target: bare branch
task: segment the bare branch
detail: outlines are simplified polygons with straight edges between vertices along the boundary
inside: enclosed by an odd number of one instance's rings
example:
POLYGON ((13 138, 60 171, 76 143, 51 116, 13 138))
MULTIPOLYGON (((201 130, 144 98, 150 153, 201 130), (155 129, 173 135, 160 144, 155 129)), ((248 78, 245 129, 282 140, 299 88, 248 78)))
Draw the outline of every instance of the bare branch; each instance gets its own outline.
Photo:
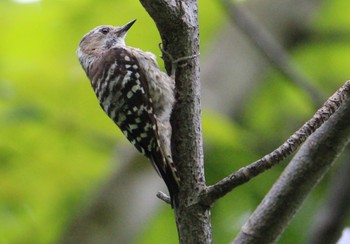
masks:
POLYGON ((164 193, 160 191, 159 191, 156 196, 161 200, 163 200, 165 203, 170 204, 171 204, 171 200, 169 196, 164 193))
POLYGON ((326 121, 330 118, 350 94, 350 81, 347 81, 337 92, 333 94, 315 114, 311 119, 307 122, 286 141, 274 151, 255 162, 238 170, 238 171, 228 176, 214 185, 208 187, 201 197, 201 202, 206 205, 211 205, 213 202, 222 197, 236 187, 244 183, 280 162, 295 151, 306 139, 310 135, 326 121))
POLYGON ((232 20, 248 37, 268 60, 289 80, 299 87, 309 95, 315 106, 320 106, 324 100, 324 95, 320 93, 318 89, 315 88, 309 78, 299 70, 296 63, 292 59, 288 53, 284 48, 263 25, 258 22, 247 10, 243 8, 242 4, 227 0, 220 0, 226 11, 232 20))
POLYGON ((342 233, 345 223, 350 211, 350 159, 348 154, 344 159, 337 172, 333 175, 329 191, 326 197, 324 205, 321 209, 315 216, 316 218, 313 225, 311 229, 308 243, 319 244, 336 243, 339 239, 342 233))
POLYGON ((350 140, 350 99, 346 98, 338 111, 318 130, 306 141, 261 203, 242 228, 234 243, 275 243, 283 232, 315 185, 317 185, 332 165, 338 156, 343 150, 350 140))

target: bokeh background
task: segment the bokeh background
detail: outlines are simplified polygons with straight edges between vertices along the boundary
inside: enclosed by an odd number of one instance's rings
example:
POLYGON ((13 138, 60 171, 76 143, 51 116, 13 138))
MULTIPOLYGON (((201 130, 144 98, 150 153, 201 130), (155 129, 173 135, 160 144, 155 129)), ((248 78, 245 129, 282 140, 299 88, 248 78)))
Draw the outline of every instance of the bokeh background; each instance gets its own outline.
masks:
MULTIPOLYGON (((0 0, 0 23, 2 32, 0 36, 0 243, 57 243, 70 227, 71 223, 96 196, 121 163, 116 148, 130 146, 113 123, 102 112, 75 54, 77 46, 82 36, 97 25, 105 24, 122 25, 137 17, 137 21, 127 36, 127 44, 161 55, 158 45, 160 38, 152 20, 138 1, 110 0, 97 1, 87 0, 36 0, 0 0)), ((199 0, 203 94, 203 128, 205 148, 206 177, 209 185, 242 166, 259 158, 279 145, 314 113, 315 107, 305 92, 286 79, 277 69, 266 64, 263 56, 252 54, 254 47, 244 35, 235 28, 218 1, 199 0), (219 51, 226 48, 231 50, 241 49, 240 55, 232 55, 232 60, 216 57, 219 51), (238 38, 241 42, 226 45, 230 36, 238 38), (250 75, 248 80, 242 73, 231 74, 238 69, 250 75), (233 66, 227 72, 219 69, 227 66, 233 66), (230 86, 218 85, 224 79, 230 86), (242 48, 246 43, 250 48, 242 48), (221 92, 218 87, 225 87, 221 92)), ((287 33, 273 29, 269 30, 280 34, 275 37, 288 48, 292 58, 318 89, 329 97, 350 76, 350 49, 350 2, 345 0, 325 0, 321 1, 304 1, 313 3, 304 17, 302 26, 295 21, 300 30, 292 28, 279 19, 260 19, 265 24, 285 29, 287 33)), ((247 184, 237 189, 216 204, 212 211, 214 243, 228 243, 264 196, 285 166, 282 164, 247 184)), ((177 243, 175 226, 171 209, 164 204, 159 204, 133 238, 132 243, 177 243)), ((327 189, 328 175, 315 190, 282 237, 281 243, 301 243, 307 236, 307 232, 327 189)), ((265 1, 247 1, 258 14, 265 1)), ((273 11, 278 11, 277 5, 271 5, 273 11)), ((271 0, 265 4, 277 4, 271 0)), ((147 198, 155 198, 154 193, 147 198)), ((161 58, 158 63, 163 67, 161 58)))

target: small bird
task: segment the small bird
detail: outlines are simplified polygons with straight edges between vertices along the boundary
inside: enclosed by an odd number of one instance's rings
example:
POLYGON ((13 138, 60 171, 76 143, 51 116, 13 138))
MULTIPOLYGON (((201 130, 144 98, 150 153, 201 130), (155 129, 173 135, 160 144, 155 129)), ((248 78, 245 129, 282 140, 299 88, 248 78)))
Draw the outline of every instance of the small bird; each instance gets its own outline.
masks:
POLYGON ((80 42, 77 53, 80 63, 90 81, 96 95, 103 110, 117 125, 130 142, 143 154, 150 159, 154 167, 166 184, 169 191, 172 206, 174 206, 180 180, 172 158, 171 149, 171 132, 170 117, 175 100, 174 94, 175 84, 174 80, 160 69, 156 61, 155 55, 149 52, 145 52, 137 48, 126 46, 125 39, 127 32, 136 20, 134 20, 121 27, 107 25, 96 27, 85 35, 80 42))

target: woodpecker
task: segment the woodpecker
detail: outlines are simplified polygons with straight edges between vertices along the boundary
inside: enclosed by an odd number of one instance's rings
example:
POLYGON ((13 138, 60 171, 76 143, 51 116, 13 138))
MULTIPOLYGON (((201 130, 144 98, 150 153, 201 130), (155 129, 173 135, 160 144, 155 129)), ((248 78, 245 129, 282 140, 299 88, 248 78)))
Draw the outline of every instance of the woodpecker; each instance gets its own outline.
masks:
POLYGON ((165 73, 161 71, 156 61, 155 55, 149 52, 145 52, 137 48, 125 45, 125 38, 128 31, 136 20, 134 20, 121 27, 106 25, 96 27, 85 35, 80 42, 77 52, 80 63, 91 83, 93 89, 104 112, 111 118, 137 150, 149 158, 157 172, 163 179, 168 189, 173 207, 175 203, 175 195, 177 194, 180 180, 172 158, 171 149, 171 133, 170 117, 175 100, 174 95, 175 83, 173 79, 165 73))

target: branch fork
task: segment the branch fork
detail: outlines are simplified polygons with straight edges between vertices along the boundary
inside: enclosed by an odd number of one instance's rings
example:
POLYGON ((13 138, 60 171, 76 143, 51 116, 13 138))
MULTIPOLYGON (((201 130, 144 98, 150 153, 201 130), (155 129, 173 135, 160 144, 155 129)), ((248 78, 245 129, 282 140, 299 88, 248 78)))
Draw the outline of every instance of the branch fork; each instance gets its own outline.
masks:
POLYGON ((302 127, 291 136, 279 147, 277 149, 251 164, 244 167, 235 172, 213 185, 207 187, 200 197, 200 203, 206 205, 210 206, 217 200, 231 191, 236 187, 250 180, 261 173, 279 163, 288 156, 295 152, 298 147, 314 132, 336 112, 346 99, 350 98, 350 80, 349 80, 329 98, 310 120, 305 123, 302 127))

